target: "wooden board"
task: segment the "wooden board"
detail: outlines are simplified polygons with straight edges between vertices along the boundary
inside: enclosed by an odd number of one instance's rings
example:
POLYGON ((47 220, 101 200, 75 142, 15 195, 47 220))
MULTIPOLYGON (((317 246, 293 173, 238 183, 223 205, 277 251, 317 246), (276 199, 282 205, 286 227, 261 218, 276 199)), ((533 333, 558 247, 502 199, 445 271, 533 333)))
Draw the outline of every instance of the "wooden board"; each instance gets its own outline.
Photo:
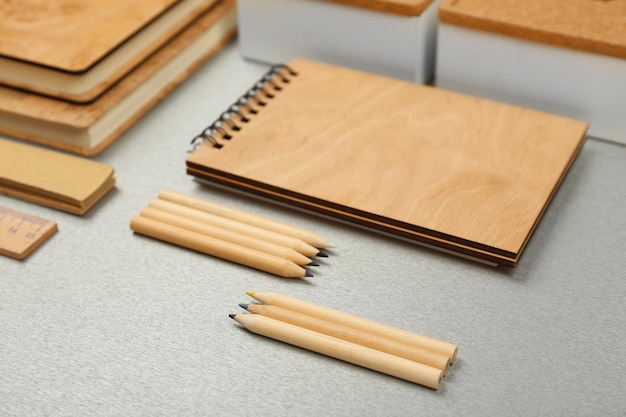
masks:
POLYGON ((408 238, 413 235, 440 242, 452 250, 466 248, 478 255, 483 252, 507 259, 504 263, 515 264, 528 239, 584 141, 587 123, 527 109, 305 60, 295 60, 288 65, 299 73, 250 118, 250 123, 240 123, 236 115, 231 118, 241 126, 219 150, 207 143, 196 149, 188 159, 188 173, 231 186, 239 185, 283 201, 308 205, 316 211, 321 207, 330 215, 358 222, 365 220, 373 227, 408 238))
POLYGON ((53 234, 57 231, 57 226, 56 222, 48 220, 4 207, 0 206, 0 254, 21 260, 27 256, 38 247, 53 234))
POLYGON ((566 47, 626 59, 626 1, 580 0, 443 0, 439 8, 439 18, 443 22, 553 45, 566 47))
POLYGON ((48 2, 43 5, 39 1, 28 0, 13 4, 0 4, 0 84, 80 103, 92 102, 122 77, 219 0, 186 0, 182 2, 158 2, 144 3, 140 0, 131 0, 119 5, 115 2, 86 1, 75 7, 61 7, 69 1, 48 2), (108 20, 127 13, 131 15, 112 24, 108 20), (108 23, 107 28, 93 32, 101 26, 108 23), (53 12, 66 13, 63 17, 57 16, 53 12), (102 18, 91 16, 98 13, 103 14, 102 18), (84 19, 94 19, 94 25, 90 21, 84 19))
POLYGON ((85 71, 122 43, 175 4, 177 0, 82 0, 78 2, 73 0, 20 0, 0 3, 0 55, 34 64, 71 72, 85 71))

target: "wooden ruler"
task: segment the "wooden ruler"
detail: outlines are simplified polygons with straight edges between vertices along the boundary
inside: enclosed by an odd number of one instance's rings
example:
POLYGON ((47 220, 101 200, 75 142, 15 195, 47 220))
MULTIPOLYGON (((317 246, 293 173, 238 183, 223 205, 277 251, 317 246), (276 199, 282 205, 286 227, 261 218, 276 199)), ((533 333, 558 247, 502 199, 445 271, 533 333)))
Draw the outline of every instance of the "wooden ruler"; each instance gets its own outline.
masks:
POLYGON ((17 259, 23 259, 44 242, 48 238, 57 231, 57 226, 56 222, 48 220, 0 206, 0 254, 17 259))

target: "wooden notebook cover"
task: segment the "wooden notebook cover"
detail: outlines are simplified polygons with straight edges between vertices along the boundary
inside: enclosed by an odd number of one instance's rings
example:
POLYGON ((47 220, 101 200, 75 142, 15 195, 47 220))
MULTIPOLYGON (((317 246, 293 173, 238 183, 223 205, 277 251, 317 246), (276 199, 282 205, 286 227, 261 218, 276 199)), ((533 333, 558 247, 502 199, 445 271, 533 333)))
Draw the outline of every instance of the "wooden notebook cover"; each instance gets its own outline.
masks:
POLYGON ((587 127, 586 123, 558 116, 338 67, 297 59, 289 64, 298 74, 245 124, 219 149, 206 142, 192 153, 186 162, 191 173, 231 185, 234 181, 266 192, 267 196, 284 200, 295 199, 342 212, 395 228, 400 228, 515 260, 584 141, 587 127))
POLYGON ((88 69, 110 52, 174 5, 177 0, 53 0, 20 0, 0 3, 0 55, 33 64, 70 72, 82 72, 88 69))
POLYGON ((0 138, 0 193, 70 212, 81 215, 114 186, 114 170, 111 166, 84 158, 0 138))
POLYGON ((362 8, 394 14, 410 16, 419 16, 435 0, 322 0, 324 1, 362 8))
POLYGON ((0 6, 0 57, 23 62, 26 66, 43 72, 31 73, 31 78, 40 77, 46 78, 61 74, 68 76, 49 83, 54 86, 47 86, 27 77, 21 80, 5 77, 0 69, 0 83, 14 87, 79 103, 86 103, 94 100, 129 71, 166 42, 218 0, 187 0, 189 5, 170 0, 163 2, 145 2, 133 0, 118 4, 94 0, 83 2, 80 7, 68 7, 60 9, 67 1, 46 3, 44 8, 40 1, 28 0, 12 6, 0 6), (60 84, 81 83, 89 73, 101 73, 98 83, 82 90, 65 90, 60 84), (137 44, 133 47, 130 41, 138 38, 140 33, 148 33, 143 45, 137 44), (97 65, 105 66, 108 58, 120 63, 103 69, 97 65), (107 31, 99 30, 101 25, 93 25, 89 19, 100 24, 107 25, 107 31), (124 44, 132 46, 122 54, 124 44), (76 37, 82 31, 82 37, 77 40, 67 38, 76 37), (55 12, 63 15, 63 19, 58 18, 55 12), (68 31, 68 27, 75 28, 76 32, 68 31), (37 9, 39 13, 32 13, 33 9, 37 9), (93 15, 104 15, 101 19, 93 15), (114 19, 115 23, 108 21, 114 19))
POLYGON ((496 33, 538 42, 622 58, 626 58, 626 1, 578 0, 443 0, 439 7, 439 17, 442 22, 496 33))
MULTIPOLYGON (((78 104, 0 86, 0 112, 20 117, 67 128, 69 133, 73 130, 86 130, 132 92, 164 66, 173 58, 184 51, 192 42, 235 7, 235 0, 221 0, 202 15, 188 27, 128 74, 94 102, 87 104, 78 104)), ((118 128, 115 132, 94 148, 87 149, 77 146, 69 146, 39 137, 24 135, 21 131, 8 130, 0 124, 0 133, 51 146, 88 156, 95 155, 107 147, 150 108, 192 73, 195 69, 216 52, 234 36, 234 32, 225 34, 221 42, 196 60, 195 64, 181 72, 177 79, 155 95, 142 109, 118 128)))

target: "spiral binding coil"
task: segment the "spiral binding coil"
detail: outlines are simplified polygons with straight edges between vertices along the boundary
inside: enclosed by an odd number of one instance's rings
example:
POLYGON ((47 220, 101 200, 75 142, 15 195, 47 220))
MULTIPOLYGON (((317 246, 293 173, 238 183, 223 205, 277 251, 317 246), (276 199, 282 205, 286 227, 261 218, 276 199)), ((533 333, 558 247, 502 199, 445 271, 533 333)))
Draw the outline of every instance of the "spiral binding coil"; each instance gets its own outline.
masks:
POLYGON ((230 140, 232 136, 229 131, 238 131, 242 129, 242 125, 250 121, 249 115, 254 115, 258 113, 259 109, 254 107, 252 103, 260 107, 264 107, 267 103, 265 100, 274 98, 274 94, 269 90, 281 91, 283 87, 280 83, 286 84, 290 82, 289 76, 298 76, 296 72, 286 64, 279 64, 273 66, 249 89, 230 106, 210 125, 205 128, 191 140, 192 149, 190 153, 205 142, 210 142, 214 148, 220 148, 224 145, 214 136, 219 135, 219 139, 224 140, 230 140), (237 122, 233 120, 236 115, 238 119, 237 122))

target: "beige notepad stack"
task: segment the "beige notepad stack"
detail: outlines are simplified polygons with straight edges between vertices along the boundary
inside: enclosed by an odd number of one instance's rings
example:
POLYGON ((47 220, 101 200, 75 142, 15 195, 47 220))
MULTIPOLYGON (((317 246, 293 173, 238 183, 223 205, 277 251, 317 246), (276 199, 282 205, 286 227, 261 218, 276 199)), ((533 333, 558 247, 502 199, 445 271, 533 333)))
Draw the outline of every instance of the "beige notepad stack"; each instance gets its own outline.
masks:
POLYGON ((320 63, 297 59, 284 68, 277 66, 196 139, 195 143, 201 143, 187 159, 187 172, 197 177, 287 203, 466 257, 492 264, 516 265, 527 242, 585 139, 587 124, 576 120, 320 63))
POLYGON ((108 165, 87 159, 31 145, 0 138, 0 193, 17 198, 74 214, 82 215, 97 203, 115 185, 114 169, 108 165))
POLYGON ((17 137, 91 156, 106 147, 153 105, 179 83, 234 35, 236 24, 234 0, 198 0, 176 1, 118 0, 114 1, 92 0, 79 3, 68 1, 50 2, 27 0, 0 6, 0 97, 0 132, 17 137))

